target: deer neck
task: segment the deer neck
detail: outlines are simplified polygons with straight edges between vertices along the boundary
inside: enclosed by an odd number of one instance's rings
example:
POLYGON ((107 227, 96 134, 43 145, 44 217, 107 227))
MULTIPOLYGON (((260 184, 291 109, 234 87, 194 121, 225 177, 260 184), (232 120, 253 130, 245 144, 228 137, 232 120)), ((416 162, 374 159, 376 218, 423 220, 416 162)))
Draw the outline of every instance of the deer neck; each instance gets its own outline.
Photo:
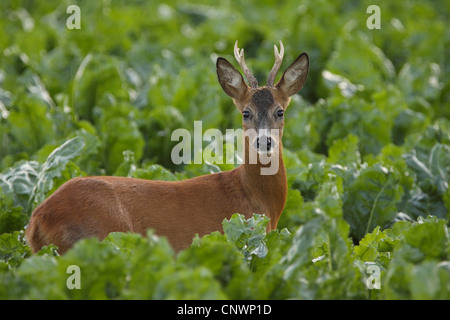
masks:
MULTIPOLYGON (((262 163, 259 155, 256 163, 251 163, 246 155, 244 163, 238 168, 241 184, 249 198, 254 204, 254 208, 260 208, 266 212, 254 212, 257 213, 266 214, 270 219, 269 226, 273 229, 275 228, 282 211, 284 207, 287 195, 287 184, 286 171, 283 160, 282 153, 282 146, 280 141, 279 149, 270 156, 272 161, 267 164, 262 163)), ((248 150, 248 144, 246 144, 246 150, 248 150)))

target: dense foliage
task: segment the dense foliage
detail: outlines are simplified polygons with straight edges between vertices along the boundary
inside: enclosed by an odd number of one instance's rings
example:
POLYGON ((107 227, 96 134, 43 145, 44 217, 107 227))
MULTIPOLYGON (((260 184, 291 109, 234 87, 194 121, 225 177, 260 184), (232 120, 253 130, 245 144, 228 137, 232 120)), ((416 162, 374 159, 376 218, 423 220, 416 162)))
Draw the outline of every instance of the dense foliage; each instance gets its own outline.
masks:
POLYGON ((0 298, 41 299, 116 298, 188 299, 219 298, 248 299, 450 299, 450 246, 448 223, 450 216, 450 53, 449 1, 377 1, 381 14, 381 29, 367 29, 367 8, 374 1, 289 0, 219 1, 212 6, 208 1, 76 1, 81 10, 81 29, 66 28, 68 1, 5 1, 0 2, 0 231, 0 298), (149 179, 178 180, 235 167, 229 164, 175 166, 170 160, 172 130, 179 128, 193 129, 194 120, 203 120, 203 128, 240 128, 240 116, 216 80, 215 59, 222 55, 232 60, 232 48, 236 38, 245 49, 247 62, 262 84, 273 62, 273 44, 282 39, 286 48, 284 68, 303 51, 309 52, 311 64, 309 78, 301 94, 294 97, 287 111, 283 142, 289 189, 286 207, 276 230, 265 235, 266 217, 257 215, 247 221, 238 215, 224 222, 224 234, 214 233, 194 240, 191 247, 175 255, 167 241, 150 231, 147 237, 112 232, 102 243, 92 238, 80 242, 63 256, 58 256, 53 245, 33 256, 23 237, 32 210, 63 183, 73 177, 89 175, 117 175, 149 179), (66 282, 71 264, 81 269, 81 289, 69 289, 66 282))

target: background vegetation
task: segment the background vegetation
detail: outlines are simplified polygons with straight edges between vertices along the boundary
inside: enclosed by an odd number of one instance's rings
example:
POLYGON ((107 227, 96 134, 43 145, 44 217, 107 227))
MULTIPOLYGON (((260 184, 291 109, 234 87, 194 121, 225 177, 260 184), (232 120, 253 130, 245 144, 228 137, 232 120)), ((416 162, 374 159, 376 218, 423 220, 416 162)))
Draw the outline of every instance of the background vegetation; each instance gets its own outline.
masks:
POLYGON ((450 299, 450 247, 448 229, 450 214, 450 95, 449 33, 450 8, 449 1, 396 1, 266 0, 209 2, 205 1, 56 1, 0 1, 0 217, 0 299, 154 298, 313 299, 450 299), (22 235, 33 209, 60 185, 76 175, 117 175, 151 179, 178 180, 230 168, 234 165, 200 165, 174 166, 170 159, 172 131, 177 128, 193 129, 194 120, 203 120, 203 128, 240 128, 241 119, 230 99, 222 91, 215 75, 215 59, 221 55, 233 62, 232 47, 236 39, 245 50, 248 64, 262 84, 273 63, 273 44, 282 39, 286 49, 283 69, 304 50, 310 55, 311 69, 304 90, 294 98, 286 114, 284 146, 289 186, 288 200, 277 231, 264 235, 265 218, 258 215, 246 222, 239 215, 224 223, 225 235, 215 233, 195 240, 192 246, 175 256, 166 240, 150 233, 147 238, 132 234, 111 234, 103 243, 91 238, 80 242, 64 256, 58 256, 52 246, 33 256, 22 235), (81 8, 81 30, 66 29, 67 7, 75 3, 81 8), (68 265, 80 265, 82 290, 69 290, 66 285, 68 265), (368 30, 366 8, 373 3, 381 8, 381 29, 368 30), (369 289, 371 281, 370 265, 381 268, 380 289, 369 289))

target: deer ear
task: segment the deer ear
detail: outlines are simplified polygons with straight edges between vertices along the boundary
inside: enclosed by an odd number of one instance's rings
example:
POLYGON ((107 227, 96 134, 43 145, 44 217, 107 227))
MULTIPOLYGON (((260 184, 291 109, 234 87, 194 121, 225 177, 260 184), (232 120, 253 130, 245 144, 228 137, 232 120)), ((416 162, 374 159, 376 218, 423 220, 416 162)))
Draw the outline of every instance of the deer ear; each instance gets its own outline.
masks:
POLYGON ((299 92, 302 88, 306 80, 308 72, 309 66, 309 58, 306 52, 303 52, 286 70, 283 75, 279 81, 275 86, 284 93, 288 97, 292 96, 299 92))
POLYGON ((230 63, 224 58, 219 57, 217 60, 216 67, 219 82, 226 94, 227 94, 234 99, 240 99, 245 92, 247 91, 248 87, 239 71, 230 63))

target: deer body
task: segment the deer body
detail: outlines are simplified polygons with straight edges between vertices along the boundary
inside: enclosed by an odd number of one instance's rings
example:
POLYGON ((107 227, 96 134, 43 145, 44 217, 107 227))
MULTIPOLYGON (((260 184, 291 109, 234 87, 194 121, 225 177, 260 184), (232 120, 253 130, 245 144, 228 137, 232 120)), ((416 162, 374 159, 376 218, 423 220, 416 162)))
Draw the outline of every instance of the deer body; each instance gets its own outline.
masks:
POLYGON ((157 181, 117 177, 89 177, 72 179, 59 188, 55 193, 38 207, 33 214, 34 218, 30 223, 27 233, 29 242, 36 252, 44 245, 51 243, 58 245, 60 254, 64 252, 80 239, 95 236, 102 239, 112 231, 125 232, 129 231, 145 234, 147 228, 154 228, 158 235, 166 236, 176 251, 183 249, 191 243, 195 234, 202 236, 213 231, 221 230, 223 219, 228 218, 234 213, 241 213, 249 218, 254 213, 264 212, 270 219, 269 230, 274 229, 283 209, 287 190, 284 168, 280 169, 278 175, 262 176, 256 181, 249 180, 243 165, 233 170, 194 178, 178 182, 168 181, 157 181), (256 190, 250 187, 256 183, 266 187, 256 190), (276 193, 270 192, 277 189, 276 193))
MULTIPOLYGON (((33 211, 26 233, 27 240, 34 252, 39 251, 41 247, 52 243, 58 246, 58 251, 62 254, 70 248, 78 240, 89 237, 105 238, 110 232, 134 232, 144 234, 148 228, 153 228, 158 235, 166 236, 174 249, 178 251, 190 245, 195 234, 202 236, 214 231, 222 231, 222 221, 235 213, 242 213, 248 218, 255 213, 265 214, 269 219, 268 230, 275 229, 285 204, 287 193, 286 171, 283 163, 281 138, 283 122, 280 110, 284 111, 289 103, 291 96, 299 91, 305 81, 309 62, 306 54, 302 54, 286 71, 276 86, 270 85, 260 88, 255 87, 254 78, 251 83, 251 88, 246 85, 240 73, 225 59, 219 58, 217 62, 217 70, 219 81, 226 93, 232 97, 237 108, 243 115, 243 124, 244 130, 276 129, 281 131, 280 137, 271 136, 266 132, 262 135, 249 136, 244 143, 246 153, 256 149, 258 154, 256 163, 251 163, 249 155, 241 166, 233 170, 202 176, 182 181, 159 181, 107 176, 75 178, 65 183, 33 211), (261 169, 268 166, 259 160, 262 153, 269 153, 278 160, 277 172, 267 175, 261 174, 261 169)), ((243 60, 243 50, 239 53, 236 42, 235 54, 248 79, 251 75, 243 60)), ((281 62, 277 61, 269 78, 274 78, 281 62)))

